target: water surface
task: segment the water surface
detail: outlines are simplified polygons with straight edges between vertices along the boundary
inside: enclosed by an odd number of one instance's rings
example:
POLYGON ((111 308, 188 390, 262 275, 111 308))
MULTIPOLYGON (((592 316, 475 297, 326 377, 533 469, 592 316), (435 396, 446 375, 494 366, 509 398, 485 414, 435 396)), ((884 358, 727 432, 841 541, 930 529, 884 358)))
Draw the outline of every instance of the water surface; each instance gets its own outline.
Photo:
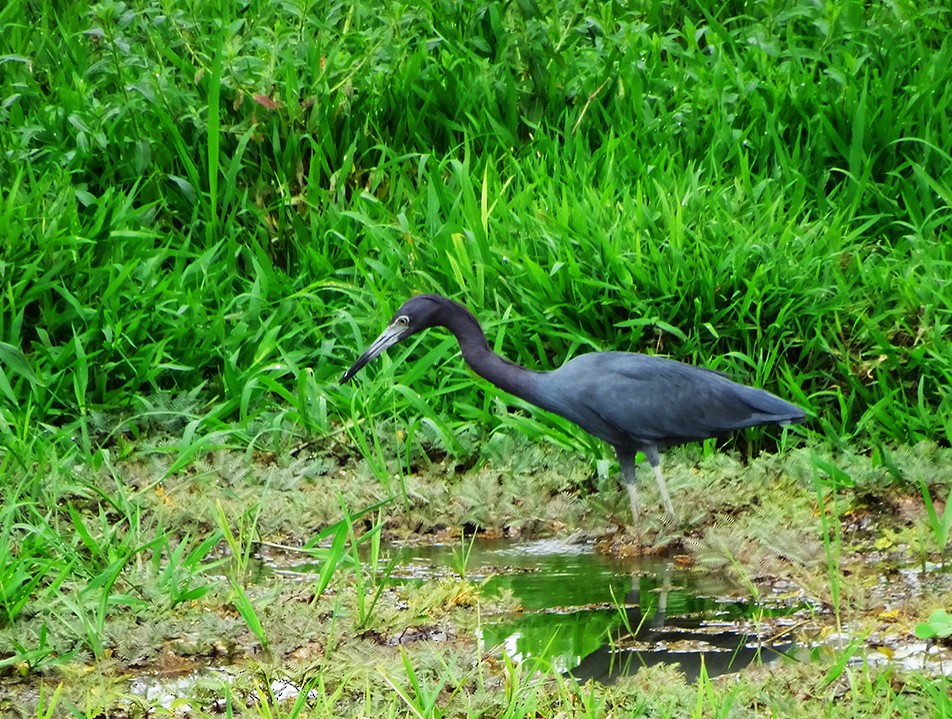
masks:
POLYGON ((512 541, 478 539, 469 545, 393 545, 399 557, 394 580, 406 583, 422 582, 457 572, 482 583, 484 593, 490 597, 507 588, 519 602, 523 611, 485 618, 477 636, 485 653, 504 651, 513 661, 539 661, 558 671, 570 673, 581 680, 596 679, 604 683, 647 665, 676 662, 689 679, 696 679, 703 663, 708 676, 739 670, 753 662, 767 662, 790 650, 790 642, 776 635, 779 626, 800 607, 758 604, 747 598, 746 593, 723 576, 677 566, 673 560, 664 558, 617 559, 598 553, 592 543, 557 540, 512 541))

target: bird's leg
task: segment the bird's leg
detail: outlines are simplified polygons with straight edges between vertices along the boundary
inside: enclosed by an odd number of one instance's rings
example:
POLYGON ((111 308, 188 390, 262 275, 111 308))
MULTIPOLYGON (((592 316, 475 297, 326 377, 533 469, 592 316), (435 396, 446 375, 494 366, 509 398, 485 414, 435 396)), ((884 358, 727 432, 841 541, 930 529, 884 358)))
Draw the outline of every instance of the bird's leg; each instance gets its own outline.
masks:
POLYGON ((646 457, 652 468, 658 488, 661 499, 666 511, 673 520, 677 523, 677 515, 675 511, 667 489, 665 480, 660 467, 660 456, 656 448, 650 448, 645 451, 646 457))
POLYGON ((661 470, 660 465, 652 465, 655 478, 663 504, 667 513, 673 517, 677 516, 671 499, 667 490, 666 483, 661 470))
POLYGON ((637 485, 636 484, 635 452, 627 452, 616 448, 616 451, 622 477, 623 483, 628 493, 631 507, 633 522, 637 522, 639 514, 637 485))

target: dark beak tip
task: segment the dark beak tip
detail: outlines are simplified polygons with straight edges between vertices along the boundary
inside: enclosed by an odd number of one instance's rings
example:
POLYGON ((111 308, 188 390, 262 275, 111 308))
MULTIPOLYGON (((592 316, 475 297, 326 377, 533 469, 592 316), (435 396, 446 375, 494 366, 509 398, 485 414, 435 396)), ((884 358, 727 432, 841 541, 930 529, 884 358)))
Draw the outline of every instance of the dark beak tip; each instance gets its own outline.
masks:
POLYGON ((385 350, 397 342, 401 337, 400 333, 391 326, 384 331, 364 353, 360 355, 354 363, 343 375, 340 380, 341 385, 348 383, 360 370, 372 361, 385 350))

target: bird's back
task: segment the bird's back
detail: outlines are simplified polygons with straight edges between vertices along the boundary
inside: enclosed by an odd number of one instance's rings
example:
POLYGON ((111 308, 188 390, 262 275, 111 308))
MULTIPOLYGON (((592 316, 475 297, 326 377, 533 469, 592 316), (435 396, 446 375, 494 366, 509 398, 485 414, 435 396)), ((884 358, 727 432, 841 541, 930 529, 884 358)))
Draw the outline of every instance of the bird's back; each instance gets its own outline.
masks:
POLYGON ((660 448, 726 434, 747 427, 765 424, 785 424, 803 421, 805 417, 803 410, 763 390, 735 383, 719 373, 661 357, 619 352, 602 352, 578 356, 553 372, 539 375, 538 404, 569 419, 588 431, 616 446, 634 448, 655 447, 660 448))

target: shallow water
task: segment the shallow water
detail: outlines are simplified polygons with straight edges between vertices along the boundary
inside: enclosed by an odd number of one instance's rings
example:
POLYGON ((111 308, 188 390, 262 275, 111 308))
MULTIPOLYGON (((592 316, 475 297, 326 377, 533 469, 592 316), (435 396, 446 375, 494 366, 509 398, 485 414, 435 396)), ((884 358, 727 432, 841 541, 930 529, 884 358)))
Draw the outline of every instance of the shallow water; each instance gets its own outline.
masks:
POLYGON ((467 577, 482 584, 484 593, 489 597, 509 589, 524 611, 485 618, 477 635, 484 653, 503 652, 514 661, 537 661, 583 680, 593 678, 606 683, 646 665, 677 662, 689 680, 696 679, 703 663, 708 676, 739 670, 753 662, 767 662, 790 650, 791 643, 783 639, 784 618, 804 607, 758 604, 744 599, 744 593, 722 576, 678 567, 673 560, 660 558, 617 559, 598 553, 591 543, 557 540, 513 541, 476 539, 469 552, 465 570, 461 570, 462 557, 468 549, 460 545, 391 546, 399 557, 393 580, 410 584, 464 571, 467 577))
MULTIPOLYGON (((798 661, 839 661, 844 647, 858 641, 845 626, 843 635, 829 635, 794 648, 790 636, 794 633, 819 636, 829 613, 808 604, 788 581, 776 580, 774 598, 753 602, 748 591, 721 575, 695 567, 686 568, 667 558, 620 559, 600 554, 592 542, 567 539, 525 541, 477 539, 471 544, 390 544, 382 546, 380 572, 389 571, 392 583, 412 586, 462 574, 479 586, 487 599, 509 591, 521 609, 482 617, 476 636, 482 653, 570 675, 583 682, 592 678, 606 685, 645 666, 676 663, 688 681, 737 671, 788 656, 798 661), (838 649, 837 655, 823 655, 832 645, 838 649)), ((232 683, 233 670, 222 665, 193 670, 183 676, 144 672, 130 678, 130 693, 167 706, 205 682, 215 686, 232 683)), ((855 652, 849 663, 887 662, 941 676, 952 652, 914 641, 890 642, 889 638, 876 638, 877 651, 855 652)), ((881 597, 886 604, 891 596, 897 603, 925 584, 952 588, 952 574, 934 567, 883 573, 881 597)), ((310 582, 321 565, 293 563, 294 553, 269 553, 260 559, 261 582, 272 572, 310 582)), ((394 638, 394 642, 428 640, 437 642, 449 639, 440 627, 422 627, 421 631, 394 638)), ((274 697, 295 697, 300 689, 288 679, 277 678, 264 688, 274 697)))

